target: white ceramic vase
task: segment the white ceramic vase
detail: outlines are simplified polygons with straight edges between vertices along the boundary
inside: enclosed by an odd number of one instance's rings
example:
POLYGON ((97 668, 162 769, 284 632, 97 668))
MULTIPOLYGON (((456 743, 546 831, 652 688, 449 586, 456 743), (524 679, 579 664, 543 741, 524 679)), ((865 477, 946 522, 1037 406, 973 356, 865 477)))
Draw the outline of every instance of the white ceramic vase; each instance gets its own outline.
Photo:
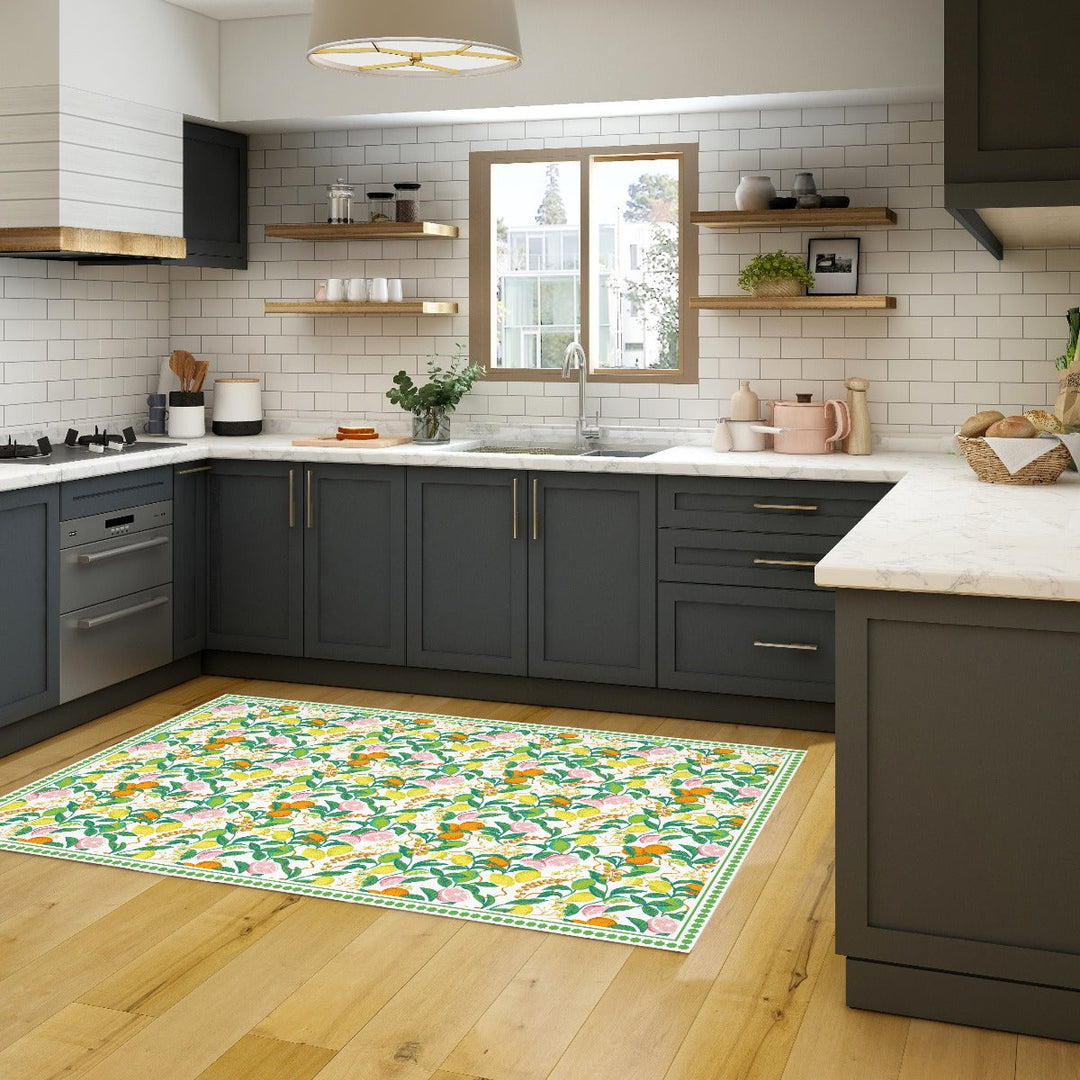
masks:
POLYGON ((759 211, 768 209, 769 200, 776 196, 776 190, 769 176, 755 175, 743 176, 735 192, 735 198, 736 208, 741 211, 759 211))

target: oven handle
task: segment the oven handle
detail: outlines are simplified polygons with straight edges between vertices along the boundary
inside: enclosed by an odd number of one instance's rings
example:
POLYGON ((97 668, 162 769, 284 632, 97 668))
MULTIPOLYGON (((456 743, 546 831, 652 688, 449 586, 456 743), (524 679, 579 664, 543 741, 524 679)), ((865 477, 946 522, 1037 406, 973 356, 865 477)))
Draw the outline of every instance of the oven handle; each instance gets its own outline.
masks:
POLYGON ((169 597, 160 596, 137 605, 90 619, 81 619, 77 621, 76 625, 79 630, 90 630, 169 603, 169 597))
POLYGON ((119 556, 133 553, 170 543, 169 537, 159 536, 155 538, 123 546, 92 553, 84 553, 77 556, 76 561, 80 564, 86 565, 95 563, 119 556))

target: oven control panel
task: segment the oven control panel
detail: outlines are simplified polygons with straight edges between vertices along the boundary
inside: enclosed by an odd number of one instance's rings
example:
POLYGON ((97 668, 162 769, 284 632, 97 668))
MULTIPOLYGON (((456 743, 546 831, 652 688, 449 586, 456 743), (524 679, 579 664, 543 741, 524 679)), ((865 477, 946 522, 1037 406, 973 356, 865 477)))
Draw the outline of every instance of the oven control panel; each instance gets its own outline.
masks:
POLYGON ((172 524, 172 502, 170 500, 61 522, 60 548, 77 546, 99 540, 122 536, 172 524))

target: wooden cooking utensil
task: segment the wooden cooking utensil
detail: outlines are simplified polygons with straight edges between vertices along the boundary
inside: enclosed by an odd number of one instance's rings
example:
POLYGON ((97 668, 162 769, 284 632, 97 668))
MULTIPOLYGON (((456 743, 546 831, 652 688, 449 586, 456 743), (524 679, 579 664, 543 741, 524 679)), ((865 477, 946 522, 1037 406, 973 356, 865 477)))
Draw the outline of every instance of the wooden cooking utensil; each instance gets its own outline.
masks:
POLYGON ((170 368, 179 378, 181 391, 186 392, 190 390, 196 362, 194 357, 188 350, 175 350, 170 356, 170 368))
POLYGON ((194 392, 201 392, 203 387, 204 382, 208 372, 209 363, 205 361, 196 361, 196 369, 194 387, 194 392))

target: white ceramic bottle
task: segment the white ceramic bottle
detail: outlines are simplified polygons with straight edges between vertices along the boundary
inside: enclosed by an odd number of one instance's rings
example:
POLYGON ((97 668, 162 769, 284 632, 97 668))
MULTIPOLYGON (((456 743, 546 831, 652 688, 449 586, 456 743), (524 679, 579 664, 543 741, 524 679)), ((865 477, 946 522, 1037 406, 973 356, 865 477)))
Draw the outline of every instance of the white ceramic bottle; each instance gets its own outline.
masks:
POLYGON ((749 380, 741 380, 739 389, 731 396, 730 419, 735 420, 760 420, 761 413, 759 396, 749 388, 749 380))

